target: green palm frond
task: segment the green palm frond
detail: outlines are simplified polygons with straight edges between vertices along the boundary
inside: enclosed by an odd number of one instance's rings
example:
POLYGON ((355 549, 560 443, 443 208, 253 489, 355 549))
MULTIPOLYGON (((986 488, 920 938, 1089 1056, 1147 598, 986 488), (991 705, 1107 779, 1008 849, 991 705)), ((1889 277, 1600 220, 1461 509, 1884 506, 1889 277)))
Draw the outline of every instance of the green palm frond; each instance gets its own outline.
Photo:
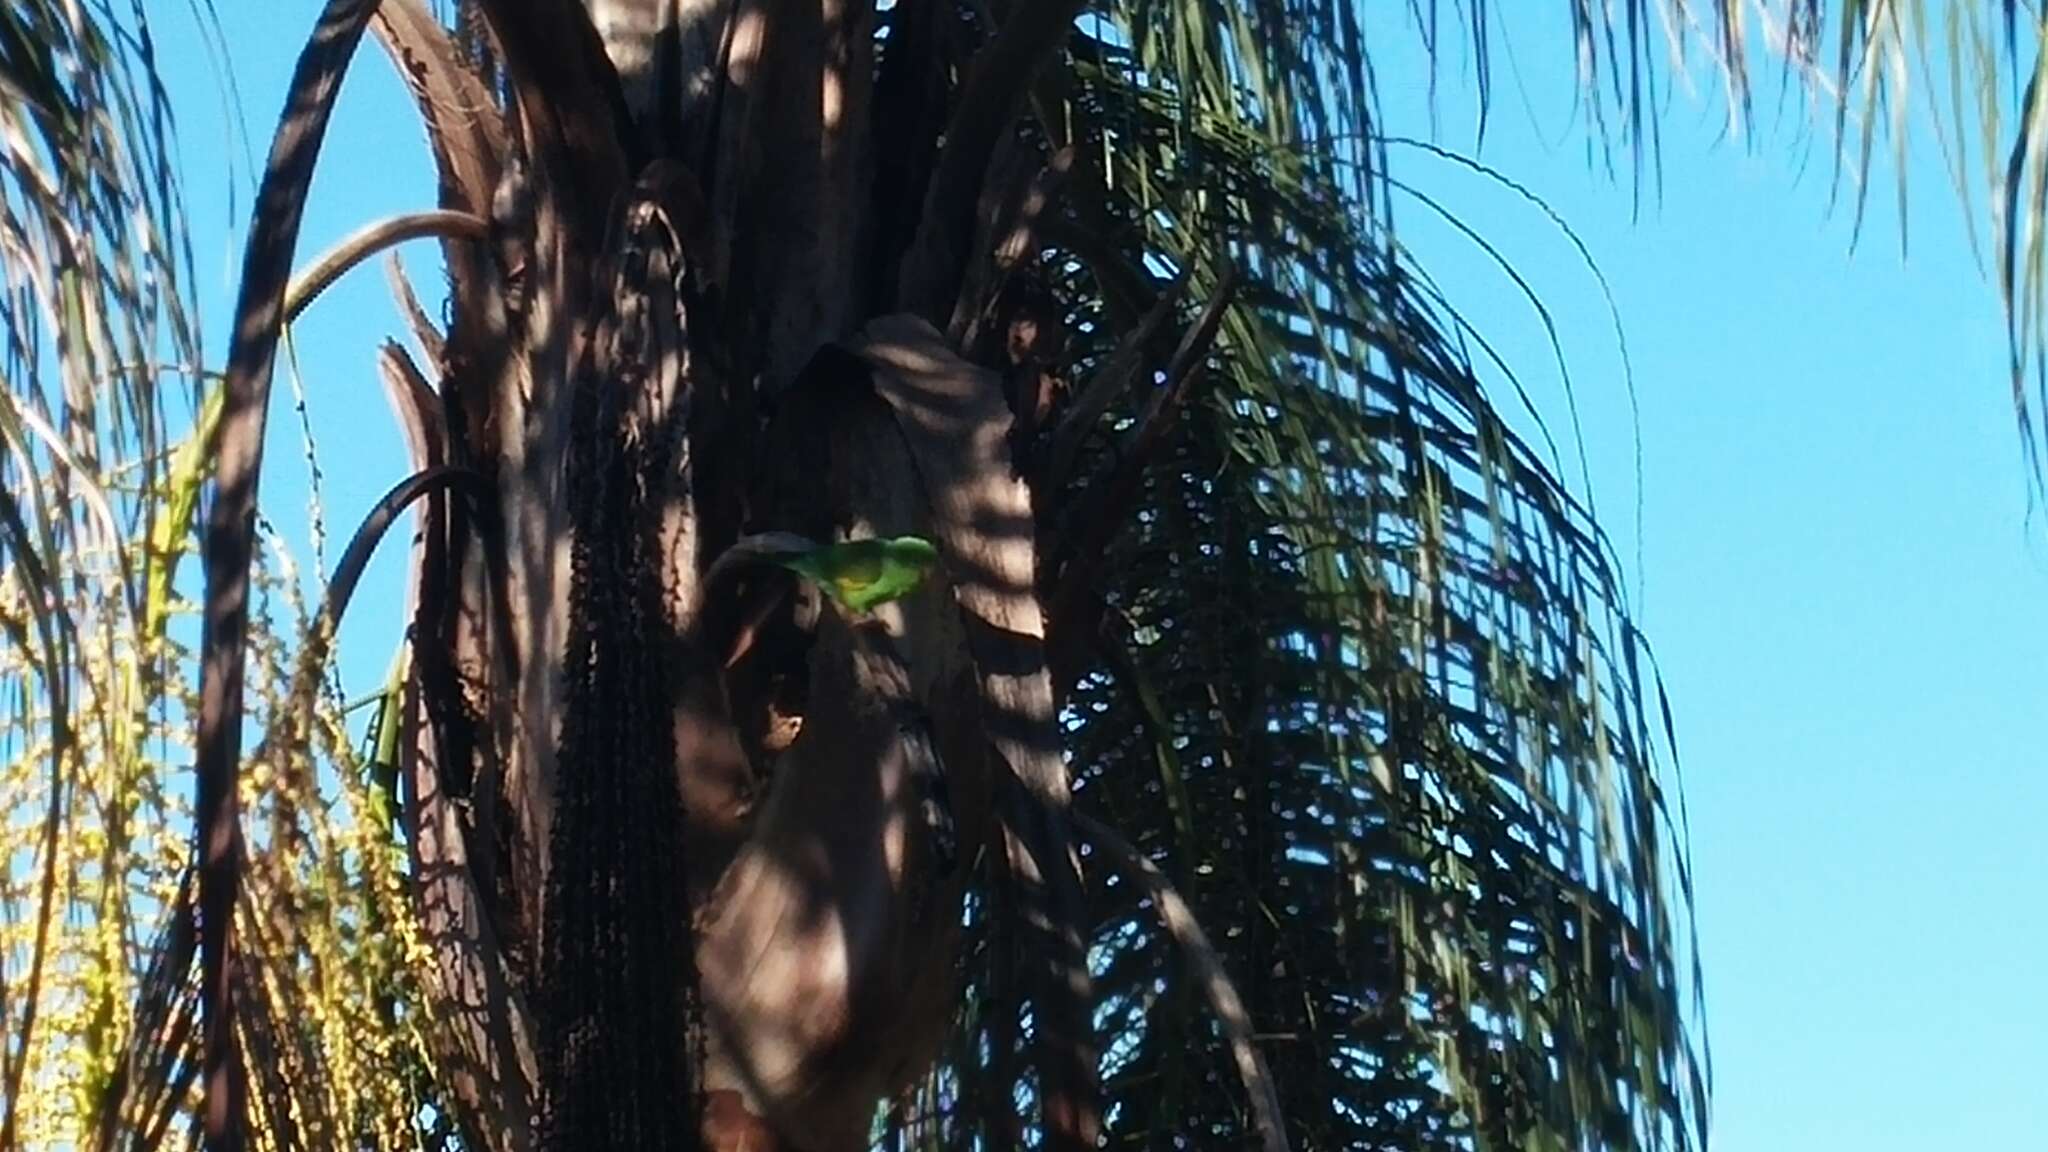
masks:
MULTIPOLYGON (((221 393, 201 364, 170 117, 143 8, 30 0, 0 10, 0 504, 8 513, 0 549, 0 837, 0 1092, 4 1147, 164 1146, 187 1138, 197 1069, 188 723, 197 705, 189 565, 201 488, 210 475, 221 393)), ((317 1146, 413 1144, 433 1082, 414 994, 420 949, 389 823, 368 818, 387 809, 342 727, 340 705, 316 667, 308 723, 294 718, 286 673, 316 633, 289 556, 276 541, 257 566, 251 652, 252 720, 261 731, 290 722, 300 738, 268 744, 252 766, 248 797, 260 859, 242 910, 250 952, 243 1043, 275 1055, 255 1094, 259 1113, 287 1118, 317 1146)))
MULTIPOLYGON (((1105 592, 1114 633, 1164 706, 1195 845, 1188 860, 1154 793, 1163 763, 1151 741, 1124 746, 1135 689, 1106 664, 1074 698, 1087 792, 1116 823, 1192 879, 1192 895, 1252 998, 1289 1114, 1301 1147, 1699 1147, 1705 1138, 1704 1057, 1689 999, 1683 892, 1638 678, 1637 644, 1598 528, 1501 423, 1460 350, 1463 332, 1386 228, 1387 169, 1370 152, 1376 123, 1369 80, 1344 71, 1366 47, 1351 9, 1130 6, 1113 14, 1129 41, 1095 35, 1075 53, 1075 92, 1103 109, 1103 202, 1128 265, 1193 269, 1198 294, 1224 256, 1245 276, 1205 397, 1150 478, 1139 522, 1105 592)), ((1114 1072, 1127 1132, 1158 1123, 1216 1136, 1241 1130, 1214 1028, 1181 1012, 1114 1072)), ((1105 997, 1134 996, 1171 968, 1155 957, 1105 997)), ((1132 912, 1116 898, 1099 910, 1111 926, 1132 912)), ((1149 935, 1123 947, 1155 953, 1149 935)))
POLYGON ((1971 246, 1988 259, 2007 314, 2012 400, 2036 485, 2048 476, 2048 426, 2041 423, 2048 412, 2048 82, 2048 9, 2014 0, 1993 3, 1931 4, 1924 0, 1843 0, 1831 26, 1818 0, 1801 0, 1799 53, 1824 61, 1833 40, 1834 81, 1844 97, 1838 115, 1838 147, 1858 181, 1858 220, 1874 154, 1887 143, 1894 164, 1903 243, 1910 134, 1921 124, 1931 125, 1955 190, 1966 201, 1971 246), (1991 215, 1988 253, 1980 244, 1976 213, 1987 204, 1991 215))
MULTIPOLYGON (((1665 802, 1673 754, 1647 650, 1627 617, 1619 573, 1592 517, 1501 420, 1462 349, 1473 334, 1402 250, 1385 211, 1391 194, 1366 51, 1414 50, 1410 42, 1370 40, 1351 3, 1131 3, 1097 5, 1080 20, 1065 65, 1038 86, 1044 149, 1073 149, 1072 215, 1047 226, 1049 292, 1061 302, 1071 380, 1122 379, 1132 336, 1159 345, 1196 316, 1158 328, 1156 300, 1211 300, 1234 277, 1233 297, 1182 417, 1159 437, 1145 417, 1165 378, 1055 405, 1044 460, 1070 480, 1043 509, 1061 603, 1078 571, 1104 609, 1066 715, 1081 804, 1155 858, 1191 901, 1247 1001, 1297 1148, 1698 1148, 1704 1145, 1708 1078, 1680 830, 1665 802), (1142 460, 1135 498, 1118 489, 1142 460)), ((1108 1124, 1114 1140, 1242 1144, 1254 1130, 1227 1033, 1211 1020, 1142 892, 1113 880, 1097 892, 1095 956, 1108 1124)), ((976 1125, 980 1058, 966 1055, 956 1081, 936 1080, 904 1125, 950 1147, 976 1125)), ((1580 25, 1580 45, 1601 77, 1650 65, 1645 42, 1610 60, 1604 26, 1580 25)), ((1003 945, 990 942, 969 962, 982 988, 1000 987, 1003 945)), ((963 1053, 1004 1045, 999 1018, 968 1022, 963 1053)), ((1648 111, 1621 88, 1618 122, 1634 134, 1648 111)))
POLYGON ((0 11, 0 341, 0 483, 9 513, 0 591, 9 640, 0 646, 0 692, 10 702, 0 732, 0 855, 9 861, 0 898, 0 969, 6 974, 2 1145, 62 1143, 76 1117, 90 1116, 114 1074, 153 913, 174 890, 185 825, 159 774, 174 744, 165 716, 179 686, 159 617, 145 627, 144 593, 175 560, 145 547, 163 516, 169 398, 181 377, 196 403, 198 349, 183 295, 190 278, 177 182, 168 158, 170 123, 142 16, 117 18, 107 5, 29 2, 0 11))

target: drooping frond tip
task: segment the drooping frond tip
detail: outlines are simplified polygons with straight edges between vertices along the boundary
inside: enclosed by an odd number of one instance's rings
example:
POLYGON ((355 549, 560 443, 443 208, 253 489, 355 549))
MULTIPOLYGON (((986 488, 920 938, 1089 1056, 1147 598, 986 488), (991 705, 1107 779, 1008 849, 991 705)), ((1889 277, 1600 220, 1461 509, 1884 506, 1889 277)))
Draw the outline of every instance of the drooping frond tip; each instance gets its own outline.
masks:
MULTIPOLYGON (((1699 1148, 1705 1143, 1706 1056, 1696 1002, 1682 829, 1665 807, 1670 741, 1654 722, 1656 689, 1605 541, 1587 511, 1501 420, 1463 349, 1473 332, 1408 260, 1383 210, 1387 185, 1362 6, 1334 1, 1280 6, 1111 4, 1079 23, 1061 81, 1077 155, 1098 168, 1070 181, 1072 213, 1051 232, 1062 299, 1080 302, 1077 375, 1113 381, 1179 277, 1191 298, 1229 301, 1202 353, 1207 378, 1138 476, 1127 528, 1103 545, 1084 530, 1092 494, 1131 454, 1128 402, 1082 393, 1052 436, 1054 571, 1085 572, 1104 609, 1065 714, 1083 803, 1157 860, 1205 924, 1234 926, 1214 944, 1245 990, 1291 1135, 1299 1146, 1699 1148)), ((1111 1023, 1103 1086, 1113 1139, 1160 1129, 1243 1132, 1228 1047, 1174 1000, 1183 976, 1129 902, 1113 898, 1096 940, 1099 1014, 1111 1023)), ((1602 115, 1647 116, 1654 103, 1627 78, 1663 60, 1649 2, 1580 13, 1581 62, 1600 78, 1602 115)))
MULTIPOLYGON (((2008 318, 2009 388, 2035 494, 2048 479, 2048 230, 2048 92, 2041 83, 2048 14, 2014 0, 1938 4, 1921 0, 1619 0, 1568 6, 1577 65, 1579 107, 1612 172, 1618 149, 1638 190, 1659 185, 1663 116, 1686 101, 1717 100, 1725 107, 1728 132, 1754 140, 1767 126, 1756 117, 1758 78, 1775 70, 1779 91, 1770 103, 1781 120, 1788 103, 1809 113, 1793 117, 1796 138, 1811 124, 1831 138, 1834 173, 1830 202, 1849 211, 1860 234, 1873 192, 1890 184, 1901 250, 1906 246, 1908 174, 1929 130, 1953 192, 1965 202, 1966 239, 1998 286, 2008 318)), ((1416 37, 1434 69, 1463 68, 1478 91, 1476 139, 1483 143, 1492 115, 1495 55, 1562 5, 1477 1, 1457 7, 1458 20, 1432 6, 1410 6, 1416 37)), ((1384 37, 1369 44, 1361 36, 1354 60, 1328 65, 1368 142, 1380 135, 1372 88, 1372 52, 1410 51, 1416 42, 1384 37)), ((1302 11, 1321 28, 1357 27, 1369 17, 1350 0, 1310 0, 1302 11)), ((1346 154, 1361 173, 1385 174, 1369 142, 1346 154)), ((1337 145, 1313 120, 1303 122, 1301 135, 1337 145)))

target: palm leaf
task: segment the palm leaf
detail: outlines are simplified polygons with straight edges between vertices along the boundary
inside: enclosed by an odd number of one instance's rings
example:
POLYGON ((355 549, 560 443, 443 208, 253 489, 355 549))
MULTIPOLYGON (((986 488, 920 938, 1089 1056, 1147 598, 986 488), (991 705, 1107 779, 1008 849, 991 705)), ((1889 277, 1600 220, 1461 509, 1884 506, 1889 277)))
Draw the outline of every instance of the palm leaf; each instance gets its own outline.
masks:
POLYGON ((169 158, 170 115, 156 81, 148 25, 139 11, 116 16, 108 5, 29 2, 0 13, 0 376, 0 500, 9 513, 0 580, 0 695, 10 701, 0 729, 0 850, 10 862, 0 889, 0 973, 6 976, 2 1145, 42 1145, 78 1137, 116 1071, 152 904, 170 897, 179 841, 157 773, 164 758, 162 650, 144 629, 143 594, 170 562, 141 547, 163 515, 168 411, 180 377, 196 403, 198 348, 182 294, 190 279, 179 189, 169 158))
MULTIPOLYGON (((1704 1140, 1704 1053, 1693 1008, 1681 847, 1661 804, 1660 759, 1632 670, 1646 666, 1607 548, 1588 514, 1501 422, 1460 349, 1465 334, 1387 229, 1371 88, 1345 57, 1363 45, 1349 5, 1108 5, 1081 22, 1057 90, 1063 102, 1047 147, 1073 146, 1092 190, 1046 262, 1083 338, 1071 355, 1080 371, 1117 360, 1113 280, 1156 298, 1179 276, 1199 299, 1242 277, 1187 415, 1156 444, 1143 394, 1095 415, 1077 476, 1046 510, 1059 564, 1099 568, 1093 588, 1129 649, 1084 671, 1068 706, 1082 802, 1177 874, 1244 987, 1298 1147, 1698 1147, 1704 1140), (1147 462, 1134 531, 1101 534, 1131 460, 1147 462), (1172 737, 1170 760, 1145 735, 1158 711, 1172 737), (1098 563, 1092 543, 1120 540, 1098 563)), ((1129 889, 1106 889, 1097 906, 1096 966, 1107 1020, 1106 1111, 1116 1136, 1230 1142, 1251 1132, 1226 1033, 1192 1018, 1140 1010, 1184 979, 1129 889)))

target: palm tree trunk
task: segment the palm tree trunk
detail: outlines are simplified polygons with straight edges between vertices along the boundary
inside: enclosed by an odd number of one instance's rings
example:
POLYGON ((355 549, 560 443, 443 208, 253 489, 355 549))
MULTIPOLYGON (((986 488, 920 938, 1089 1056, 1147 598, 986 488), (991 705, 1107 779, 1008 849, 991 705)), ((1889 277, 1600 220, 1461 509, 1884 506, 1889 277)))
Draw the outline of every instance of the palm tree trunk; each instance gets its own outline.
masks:
POLYGON ((1011 476, 1002 379, 968 367, 928 325, 878 331, 848 355, 817 356, 899 289, 948 315, 963 275, 989 153, 1047 35, 998 37, 969 86, 974 112, 933 179, 934 212, 881 241, 912 253, 900 288, 857 271, 878 242, 871 205, 872 4, 741 5, 724 27, 717 8, 623 3, 480 3, 513 97, 503 126, 450 116, 489 85, 411 1, 392 0, 378 28, 419 87, 443 174, 444 208, 490 215, 492 236, 481 249, 450 250, 455 302, 436 405, 445 457, 496 477, 497 514, 465 524, 448 504, 427 531, 415 639, 438 638, 420 683, 430 736, 412 745, 418 861, 444 948, 445 995, 485 991, 468 1055, 470 1128, 494 1147, 522 1147, 517 1116, 539 1114, 540 1147, 675 1147, 674 1120, 698 1123, 712 1147, 760 1147, 764 1134, 809 1152, 862 1147, 875 1103, 928 1065, 953 1014, 951 963, 966 870, 933 868, 924 781, 941 781, 964 843, 988 840, 989 767, 1001 766, 1000 837, 1044 959, 1035 987, 1049 1134, 1057 1148, 1095 1144, 1077 870, 1060 813, 1065 793, 1034 601, 942 587, 868 614, 827 605, 812 627, 748 660, 808 684, 802 730, 763 791, 734 717, 757 712, 743 668, 720 672, 743 588, 703 588, 708 563, 748 524, 839 538, 916 533, 937 538, 955 573, 995 566, 1014 587, 1035 579, 1029 495, 1011 476), (504 569, 450 584, 479 532, 502 533, 504 569), (491 1108, 509 1089, 503 1051, 538 1052, 529 1101, 491 1108), (996 495, 1021 536, 987 539, 974 511, 996 495), (798 450, 760 464, 760 410, 773 397, 781 408, 765 436, 798 450), (923 426, 938 402, 966 405, 945 429, 923 426), (904 375, 904 355, 959 367, 904 375), (968 458, 941 447, 953 435, 980 447, 968 458))

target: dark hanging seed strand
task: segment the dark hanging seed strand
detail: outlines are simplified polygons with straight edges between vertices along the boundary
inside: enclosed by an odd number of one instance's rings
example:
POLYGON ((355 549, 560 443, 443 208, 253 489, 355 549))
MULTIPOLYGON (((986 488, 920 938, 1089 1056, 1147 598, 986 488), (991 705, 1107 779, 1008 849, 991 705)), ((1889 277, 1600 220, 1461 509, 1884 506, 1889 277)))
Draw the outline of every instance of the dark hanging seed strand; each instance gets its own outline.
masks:
POLYGON ((696 1147, 697 1123, 684 1040, 697 1015, 685 907, 678 887, 681 813, 675 775, 665 668, 646 638, 658 624, 659 581, 644 479, 670 463, 623 427, 619 401, 638 381, 584 379, 578 388, 569 488, 575 532, 571 557, 570 627, 544 950, 548 1010, 542 1148, 628 1152, 696 1147))

